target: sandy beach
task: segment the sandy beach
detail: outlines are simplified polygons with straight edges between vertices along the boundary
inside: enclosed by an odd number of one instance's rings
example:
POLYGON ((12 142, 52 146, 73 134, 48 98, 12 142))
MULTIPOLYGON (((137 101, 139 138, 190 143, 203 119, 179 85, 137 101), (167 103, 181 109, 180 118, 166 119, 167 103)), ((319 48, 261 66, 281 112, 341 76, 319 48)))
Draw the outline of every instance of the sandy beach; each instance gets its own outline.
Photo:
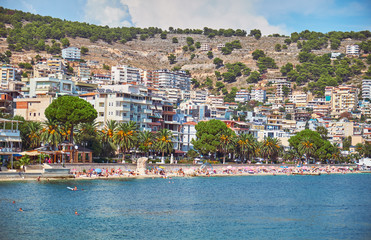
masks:
POLYGON ((19 176, 15 177, 0 178, 0 181, 48 181, 65 179, 72 180, 112 179, 133 179, 156 178, 165 178, 163 179, 179 177, 214 177, 237 176, 251 176, 284 175, 302 175, 315 176, 327 174, 346 174, 369 173, 371 172, 361 171, 353 166, 333 166, 329 165, 325 166, 294 166, 266 166, 262 165, 256 166, 231 166, 226 165, 214 167, 208 166, 177 167, 168 168, 161 166, 148 167, 144 174, 140 174, 136 171, 123 169, 119 167, 96 168, 92 168, 82 171, 77 171, 76 169, 72 169, 69 177, 46 177, 42 176, 38 177, 28 177, 20 178, 19 176))

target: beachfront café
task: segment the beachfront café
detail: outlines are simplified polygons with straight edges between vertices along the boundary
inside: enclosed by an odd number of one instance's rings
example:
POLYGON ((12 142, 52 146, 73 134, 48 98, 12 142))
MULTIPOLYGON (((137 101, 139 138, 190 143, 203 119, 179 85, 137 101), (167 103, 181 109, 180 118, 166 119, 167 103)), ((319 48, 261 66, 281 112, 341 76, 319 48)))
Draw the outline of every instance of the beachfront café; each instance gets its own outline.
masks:
POLYGON ((50 146, 46 146, 39 148, 38 149, 39 152, 46 155, 49 155, 50 157, 46 159, 44 159, 45 162, 50 163, 91 163, 93 158, 92 153, 93 155, 93 151, 89 149, 84 146, 73 144, 66 141, 65 141, 57 145, 59 146, 55 149, 51 149, 53 148, 50 146))

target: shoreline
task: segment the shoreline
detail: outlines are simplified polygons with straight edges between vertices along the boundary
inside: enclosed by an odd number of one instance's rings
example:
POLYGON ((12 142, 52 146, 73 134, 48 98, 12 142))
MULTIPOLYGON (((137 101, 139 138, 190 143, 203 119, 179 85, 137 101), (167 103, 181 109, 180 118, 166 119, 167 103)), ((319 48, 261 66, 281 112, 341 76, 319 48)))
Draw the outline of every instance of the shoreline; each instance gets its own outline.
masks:
POLYGON ((33 181, 39 182, 58 181, 78 181, 83 180, 81 181, 90 180, 118 180, 123 179, 121 180, 136 179, 148 179, 153 178, 151 179, 160 178, 164 179, 183 178, 188 178, 205 177, 203 178, 212 177, 235 177, 252 176, 250 177, 257 176, 310 176, 333 175, 356 174, 370 174, 371 171, 355 171, 351 172, 334 172, 317 174, 303 173, 305 174, 271 173, 257 173, 251 174, 251 173, 213 174, 205 175, 207 174, 188 175, 182 176, 177 174, 159 175, 152 174, 131 176, 130 175, 110 176, 104 176, 82 177, 41 177, 38 181, 38 178, 30 177, 26 178, 0 178, 0 182, 21 181, 28 181, 26 182, 33 181))

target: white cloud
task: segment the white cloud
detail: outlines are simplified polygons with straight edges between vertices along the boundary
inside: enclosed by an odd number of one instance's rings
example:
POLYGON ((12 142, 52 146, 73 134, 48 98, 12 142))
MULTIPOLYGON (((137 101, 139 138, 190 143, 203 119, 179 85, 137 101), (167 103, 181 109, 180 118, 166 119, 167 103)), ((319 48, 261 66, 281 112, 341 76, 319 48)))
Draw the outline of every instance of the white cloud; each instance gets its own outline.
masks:
POLYGON ((23 1, 21 2, 24 7, 25 7, 26 11, 30 12, 31 13, 36 14, 37 12, 35 8, 34 8, 32 4, 31 4, 27 2, 23 1))
POLYGON ((232 1, 218 0, 190 0, 186 1, 180 0, 121 0, 122 5, 128 6, 133 24, 138 27, 159 27, 163 29, 167 29, 171 26, 175 28, 180 28, 203 29, 203 27, 208 27, 217 29, 222 28, 243 29, 247 31, 257 28, 261 30, 263 34, 280 33, 287 33, 285 25, 273 25, 268 22, 266 18, 260 15, 256 14, 255 5, 260 2, 257 0, 236 0, 232 1))
POLYGON ((131 18, 128 7, 124 5, 118 0, 87 0, 84 12, 85 12, 85 21, 101 25, 107 25, 111 27, 127 26, 131 26, 131 18))

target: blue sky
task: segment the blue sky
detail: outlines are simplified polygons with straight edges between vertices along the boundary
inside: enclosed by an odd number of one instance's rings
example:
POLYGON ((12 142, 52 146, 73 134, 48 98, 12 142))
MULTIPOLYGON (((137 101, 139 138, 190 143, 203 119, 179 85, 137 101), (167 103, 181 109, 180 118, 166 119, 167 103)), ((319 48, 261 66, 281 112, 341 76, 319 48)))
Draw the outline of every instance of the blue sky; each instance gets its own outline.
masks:
POLYGON ((352 31, 371 30, 371 0, 365 0, 249 0, 190 0, 186 1, 180 0, 65 0, 61 1, 51 0, 0 0, 0 6, 64 19, 114 27, 118 26, 155 27, 166 29, 170 26, 177 28, 197 28, 201 29, 205 26, 218 29, 222 28, 243 29, 247 31, 256 28, 261 29, 264 35, 275 33, 288 34, 295 31, 299 32, 307 29, 313 31, 327 32, 332 31, 352 31))

